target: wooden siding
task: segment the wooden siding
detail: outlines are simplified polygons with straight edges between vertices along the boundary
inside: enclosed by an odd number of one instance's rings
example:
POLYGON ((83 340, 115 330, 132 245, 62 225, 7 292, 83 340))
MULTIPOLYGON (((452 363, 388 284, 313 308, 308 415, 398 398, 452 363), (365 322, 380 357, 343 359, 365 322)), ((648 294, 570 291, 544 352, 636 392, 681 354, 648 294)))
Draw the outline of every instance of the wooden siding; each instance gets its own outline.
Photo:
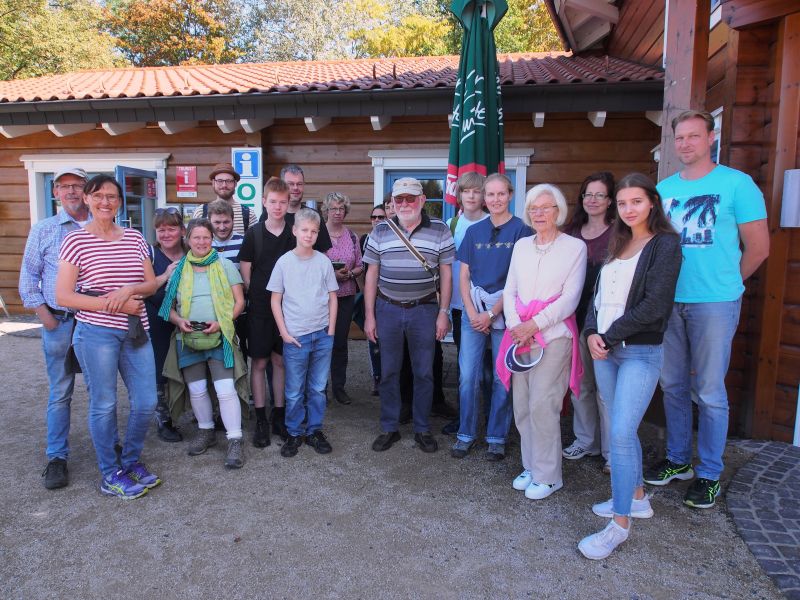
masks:
POLYGON ((84 153, 88 154, 107 153, 113 157, 113 152, 171 152, 167 174, 167 199, 175 203, 175 165, 198 165, 199 199, 208 201, 213 195, 208 177, 216 162, 230 162, 230 146, 245 145, 248 135, 242 132, 224 135, 215 124, 209 123, 174 135, 166 135, 156 126, 113 137, 101 129, 61 138, 48 132, 12 139, 0 138, 0 181, 3 191, 0 209, 0 291, 10 311, 17 313, 23 310, 18 293, 19 270, 25 243, 30 227, 28 176, 19 156, 33 154, 84 153))
POLYGON ((663 57, 664 35, 664 22, 665 2, 661 0, 656 1, 648 0, 624 0, 621 4, 618 24, 613 28, 607 43, 607 53, 613 56, 629 59, 643 64, 661 66, 663 57))

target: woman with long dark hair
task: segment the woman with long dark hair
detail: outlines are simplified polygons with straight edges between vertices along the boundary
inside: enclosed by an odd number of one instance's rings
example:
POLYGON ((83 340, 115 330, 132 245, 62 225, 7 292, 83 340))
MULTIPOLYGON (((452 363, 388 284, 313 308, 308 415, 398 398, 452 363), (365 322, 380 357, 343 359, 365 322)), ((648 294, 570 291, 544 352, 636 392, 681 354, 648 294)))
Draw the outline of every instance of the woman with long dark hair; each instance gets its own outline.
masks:
POLYGON ((650 518, 653 512, 643 486, 641 446, 636 432, 652 397, 663 363, 663 336, 671 311, 682 258, 680 240, 664 212, 661 199, 652 181, 642 173, 631 173, 616 185, 615 196, 619 217, 613 227, 608 260, 602 268, 586 320, 584 331, 592 358, 599 388, 609 412, 611 427, 611 475, 612 499, 592 506, 594 514, 612 518, 604 529, 583 539, 577 546, 584 556, 595 560, 604 558, 629 537, 631 518, 650 518))
MULTIPOLYGON (((607 171, 590 174, 581 185, 572 219, 564 229, 565 233, 582 240, 587 245, 587 265, 584 285, 576 313, 579 330, 583 328, 587 310, 595 282, 606 257, 616 211, 613 199, 614 175, 607 171)), ((563 457, 570 460, 601 454, 605 461, 604 472, 610 472, 608 441, 608 415, 606 407, 597 389, 591 358, 585 340, 581 335, 580 344, 581 358, 584 369, 579 396, 572 395, 574 442, 562 451, 563 457)))

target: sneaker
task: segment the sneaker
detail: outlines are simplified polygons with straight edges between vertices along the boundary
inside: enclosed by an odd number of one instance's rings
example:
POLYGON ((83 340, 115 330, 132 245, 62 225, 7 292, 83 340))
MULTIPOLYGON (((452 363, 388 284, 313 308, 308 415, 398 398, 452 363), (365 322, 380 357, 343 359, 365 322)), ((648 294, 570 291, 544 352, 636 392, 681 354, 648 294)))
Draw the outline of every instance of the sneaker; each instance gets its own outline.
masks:
POLYGON ((297 455, 298 451, 303 442, 302 437, 289 435, 287 442, 283 445, 280 452, 281 456, 288 458, 297 455))
POLYGON ((108 477, 104 477, 101 483, 100 489, 102 493, 119 497, 125 499, 134 499, 143 496, 148 492, 148 488, 141 484, 136 482, 126 473, 122 470, 120 470, 108 477))
POLYGON ((188 450, 188 455, 193 456, 203 454, 210 447, 216 445, 216 431, 213 429, 199 429, 188 450))
POLYGON ((428 453, 435 453, 438 449, 438 444, 434 437, 428 432, 414 433, 414 440, 423 452, 428 453))
POLYGON ((521 491, 525 490, 530 484, 532 480, 532 475, 530 471, 525 470, 512 481, 512 487, 516 490, 521 491))
POLYGON ((576 460, 588 456, 598 456, 601 452, 593 452, 584 448, 576 441, 562 450, 562 455, 565 459, 572 460, 576 460))
POLYGON ((450 454, 454 458, 460 459, 465 457, 469 452, 473 445, 473 442, 468 442, 458 439, 451 448, 450 454))
MULTIPOLYGON (((649 500, 649 496, 645 495, 643 499, 633 499, 632 501, 630 517, 643 519, 652 517, 654 513, 649 500)), ((592 509, 593 513, 602 517, 612 518, 614 514, 613 511, 613 499, 606 500, 608 501, 592 505, 592 509)))
POLYGON ((135 462, 127 468, 127 476, 135 482, 149 489, 159 485, 163 482, 158 476, 150 472, 142 462, 135 462))
POLYGON ((393 444, 401 439, 400 433, 396 431, 393 432, 387 432, 380 435, 376 438, 372 445, 372 449, 377 452, 387 451, 393 444))
POLYGON ((327 454, 332 452, 332 447, 321 430, 317 430, 310 435, 306 437, 306 444, 312 447, 319 454, 327 454))
POLYGON ((615 548, 628 539, 630 528, 626 529, 617 524, 612 518, 604 529, 581 540, 578 546, 579 551, 588 559, 596 560, 600 560, 609 556, 615 548))
POLYGON ((562 483, 552 484, 545 484, 532 481, 525 490, 525 494, 526 498, 534 500, 540 500, 548 497, 558 490, 562 488, 563 484, 562 483))
POLYGON ((68 472, 66 460, 59 458, 55 458, 49 461, 42 474, 44 478, 44 486, 48 489, 56 489, 68 486, 68 472))
POLYGON ((228 440, 228 446, 226 456, 224 462, 224 466, 229 469, 238 469, 243 467, 244 461, 244 448, 241 438, 236 438, 228 440))
POLYGON ((256 423, 252 442, 254 447, 261 448, 267 447, 271 444, 269 423, 265 420, 257 420, 256 423))
POLYGON ((352 399, 350 397, 344 389, 334 389, 333 392, 334 399, 339 403, 343 405, 348 405, 352 403, 352 399))
POLYGON ((720 495, 720 484, 718 480, 712 480, 704 478, 699 478, 692 483, 688 489, 684 498, 684 504, 694 508, 710 508, 714 506, 716 497, 720 495))
POLYGON ((497 443, 490 443, 486 451, 485 456, 486 460, 494 462, 502 460, 505 458, 505 445, 497 443))
POLYGON ((675 463, 665 458, 663 461, 645 470, 643 480, 650 485, 662 486, 666 485, 674 479, 683 480, 688 480, 694 478, 694 472, 691 464, 681 464, 675 463))

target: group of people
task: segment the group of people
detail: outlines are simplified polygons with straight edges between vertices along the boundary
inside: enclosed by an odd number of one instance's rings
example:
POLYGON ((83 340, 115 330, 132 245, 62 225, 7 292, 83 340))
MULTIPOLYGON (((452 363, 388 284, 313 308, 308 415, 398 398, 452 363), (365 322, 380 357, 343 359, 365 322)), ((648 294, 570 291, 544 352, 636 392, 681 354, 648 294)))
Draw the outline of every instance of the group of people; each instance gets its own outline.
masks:
POLYGON ((228 439, 225 467, 243 466, 242 415, 251 393, 255 410, 254 447, 269 446, 271 433, 283 437, 282 456, 295 456, 304 442, 323 455, 333 450, 323 431, 328 374, 334 398, 343 405, 352 402, 346 390, 347 336, 354 313, 362 313, 380 411, 380 432, 372 450, 387 451, 399 440, 404 415, 403 386, 411 383, 409 412, 415 443, 425 453, 439 448, 429 421, 435 394, 437 346, 452 328, 458 349, 459 415, 446 429, 457 435, 449 453, 458 460, 473 452, 483 432, 486 460, 504 459, 512 417, 519 432, 522 471, 511 484, 531 500, 544 500, 562 487, 562 460, 602 454, 613 497, 591 508, 609 524, 579 542, 580 553, 593 560, 606 557, 629 536, 632 519, 654 515, 644 486, 695 478, 683 501, 696 509, 712 507, 717 497, 728 421, 725 379, 745 281, 768 255, 769 241, 763 196, 748 176, 712 161, 713 118, 705 112, 686 111, 672 122, 682 171, 656 185, 645 175, 631 172, 616 183, 611 172, 595 173, 584 180, 571 220, 566 198, 556 185, 538 184, 526 193, 521 219, 511 213, 514 186, 504 174, 466 174, 458 179, 459 214, 447 224, 426 214, 423 186, 413 177, 395 181, 388 205, 373 207, 371 232, 360 240, 343 224, 351 203, 342 193, 327 194, 322 215, 302 204, 304 174, 293 164, 265 184, 261 219, 232 198, 238 175, 230 165, 218 165, 210 176, 218 199, 199 208, 187 226, 176 208, 158 209, 155 220, 157 246, 152 249, 137 232, 114 223, 123 195, 114 179, 71 168, 55 175, 55 193, 63 210, 31 228, 20 281, 22 299, 43 321, 43 345, 50 384, 46 488, 66 486, 67 434, 76 355, 89 391, 89 422, 105 493, 133 499, 161 482, 140 460, 144 436, 155 412, 161 439, 178 442, 182 435, 172 424, 190 406, 198 426, 188 454, 201 454, 216 443, 216 427, 223 427, 228 439), (644 469, 637 430, 660 380, 668 426, 666 458, 644 469), (124 442, 116 428, 116 371, 128 388, 131 410, 124 442), (562 448, 560 418, 568 389, 571 393, 575 442, 562 448), (692 467, 692 401, 698 403, 698 464, 692 467))

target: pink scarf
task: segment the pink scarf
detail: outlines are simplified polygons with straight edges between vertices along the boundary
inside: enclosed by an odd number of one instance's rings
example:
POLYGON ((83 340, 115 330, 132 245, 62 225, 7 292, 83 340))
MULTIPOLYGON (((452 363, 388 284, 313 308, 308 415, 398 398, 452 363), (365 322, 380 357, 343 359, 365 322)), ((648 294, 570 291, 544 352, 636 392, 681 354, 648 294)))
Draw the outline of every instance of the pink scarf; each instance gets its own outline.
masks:
MULTIPOLYGON (((583 375, 583 365, 580 357, 579 342, 579 334, 575 315, 571 314, 564 322, 572 334, 572 356, 569 388, 578 398, 580 391, 581 379, 583 375)), ((508 348, 514 344, 509 331, 507 328, 502 338, 496 360, 496 371, 505 388, 509 391, 512 374, 505 365, 504 359, 508 348)), ((558 294, 544 301, 535 299, 524 305, 518 296, 516 299, 516 310, 522 322, 528 321, 561 296, 558 294)), ((543 348, 548 347, 540 330, 532 337, 543 348)), ((516 349, 518 354, 530 351, 530 345, 516 349)))

